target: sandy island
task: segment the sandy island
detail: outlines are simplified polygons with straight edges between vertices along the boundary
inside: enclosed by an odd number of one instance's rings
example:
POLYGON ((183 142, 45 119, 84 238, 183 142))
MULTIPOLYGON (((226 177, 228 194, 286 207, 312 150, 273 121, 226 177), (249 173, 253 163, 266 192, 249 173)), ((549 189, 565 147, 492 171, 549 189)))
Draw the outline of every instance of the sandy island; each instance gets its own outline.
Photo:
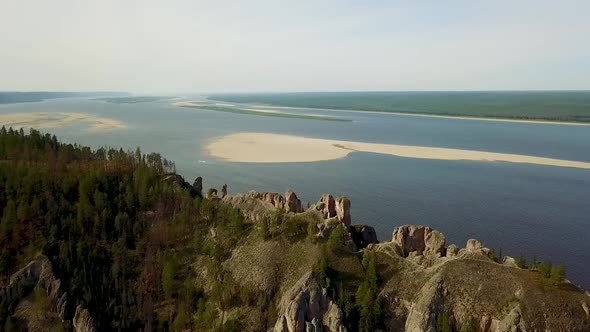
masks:
POLYGON ((14 113, 10 114, 0 114, 0 125, 16 128, 31 128, 40 129, 61 128, 71 126, 80 123, 86 123, 90 126, 86 129, 92 132, 107 131, 115 129, 122 129, 128 127, 122 122, 114 119, 98 117, 90 114, 82 113, 14 113))
POLYGON ((425 159, 446 160, 494 161, 535 164, 540 165, 590 169, 590 162, 573 161, 523 155, 479 151, 444 148, 370 143, 309 138, 287 135, 260 133, 237 133, 215 139, 208 144, 207 148, 209 155, 232 162, 268 163, 308 162, 339 159, 353 152, 363 152, 376 153, 401 157, 425 159))
POLYGON ((211 111, 243 114, 250 115, 269 116, 286 118, 309 119, 314 120, 337 121, 350 122, 353 120, 342 118, 332 117, 318 114, 300 113, 290 113, 273 110, 250 108, 232 107, 218 106, 221 104, 219 103, 199 102, 182 101, 171 104, 175 106, 193 108, 211 111))

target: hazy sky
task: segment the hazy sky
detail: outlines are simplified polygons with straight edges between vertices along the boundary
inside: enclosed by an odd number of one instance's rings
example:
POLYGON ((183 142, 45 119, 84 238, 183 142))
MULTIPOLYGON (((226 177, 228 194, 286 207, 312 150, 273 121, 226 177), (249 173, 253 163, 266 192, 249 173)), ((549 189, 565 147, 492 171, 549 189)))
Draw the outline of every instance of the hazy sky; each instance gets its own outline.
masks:
POLYGON ((0 0, 0 90, 118 90, 136 92, 297 91, 374 90, 475 90, 498 89, 590 89, 590 1, 479 1, 475 0, 455 1, 345 1, 272 1, 99 0, 0 0))

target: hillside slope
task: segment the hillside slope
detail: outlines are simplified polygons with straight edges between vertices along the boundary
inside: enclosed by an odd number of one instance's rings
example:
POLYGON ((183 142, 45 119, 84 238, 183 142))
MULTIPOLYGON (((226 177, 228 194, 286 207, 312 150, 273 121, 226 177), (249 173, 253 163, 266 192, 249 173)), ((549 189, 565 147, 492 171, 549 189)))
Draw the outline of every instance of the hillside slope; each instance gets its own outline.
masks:
POLYGON ((0 134, 0 329, 10 331, 28 330, 35 331, 212 331, 376 331, 590 331, 590 296, 564 279, 564 271, 558 266, 499 257, 476 240, 470 240, 463 249, 447 243, 443 234, 426 226, 401 226, 394 228, 391 241, 378 243, 374 229, 368 225, 354 225, 350 200, 326 194, 306 209, 294 192, 229 194, 227 186, 204 191, 200 177, 191 184, 174 172, 174 164, 158 155, 110 149, 93 149, 60 143, 55 137, 32 130, 30 134, 3 128, 0 134))

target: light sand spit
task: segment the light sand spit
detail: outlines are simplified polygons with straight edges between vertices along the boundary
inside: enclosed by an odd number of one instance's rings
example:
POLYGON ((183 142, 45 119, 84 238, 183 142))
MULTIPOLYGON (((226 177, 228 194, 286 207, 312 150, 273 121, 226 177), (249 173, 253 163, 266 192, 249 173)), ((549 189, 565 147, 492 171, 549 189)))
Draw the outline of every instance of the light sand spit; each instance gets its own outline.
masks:
POLYGON ((122 129, 127 127, 123 122, 108 118, 104 118, 85 113, 14 113, 10 114, 0 114, 0 125, 16 128, 29 128, 42 129, 61 128, 71 126, 83 122, 89 125, 87 130, 93 132, 108 131, 116 129, 122 129))
POLYGON ((296 136, 264 133, 237 133, 218 138, 210 142, 207 147, 208 153, 212 156, 232 162, 267 163, 310 162, 343 158, 352 152, 363 152, 376 153, 400 157, 441 160, 493 161, 534 164, 539 165, 590 169, 590 162, 574 161, 523 155, 446 148, 385 144, 332 140, 300 137, 296 136))

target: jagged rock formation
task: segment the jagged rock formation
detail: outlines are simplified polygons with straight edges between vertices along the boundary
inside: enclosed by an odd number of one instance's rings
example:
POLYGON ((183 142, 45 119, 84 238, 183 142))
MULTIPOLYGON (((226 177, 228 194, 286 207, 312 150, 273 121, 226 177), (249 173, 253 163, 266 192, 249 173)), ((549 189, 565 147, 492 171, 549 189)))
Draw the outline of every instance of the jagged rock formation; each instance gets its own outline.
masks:
POLYGON ((502 263, 498 263, 489 257, 489 250, 475 239, 470 239, 464 248, 459 250, 456 245, 444 246, 445 240, 441 233, 424 226, 405 225, 394 229, 392 242, 368 245, 368 250, 375 251, 385 261, 392 262, 383 274, 393 276, 385 284, 380 294, 385 301, 386 310, 391 316, 386 322, 387 330, 420 331, 436 332, 437 316, 445 316, 455 331, 471 319, 478 331, 590 331, 590 316, 585 311, 590 305, 590 297, 566 282, 562 289, 547 289, 536 282, 536 272, 518 268, 513 258, 505 257, 502 263))
POLYGON ((41 287, 46 291, 49 302, 53 310, 57 312, 60 319, 67 320, 67 302, 68 298, 67 293, 61 288, 61 281, 54 276, 51 263, 46 256, 41 255, 11 276, 9 284, 4 288, 0 290, 0 302, 14 303, 19 301, 21 297, 28 294, 22 294, 23 290, 31 291, 35 287, 41 287))
POLYGON ((351 222, 350 208, 351 204, 349 199, 345 197, 339 197, 336 201, 336 205, 335 205, 337 217, 338 219, 339 220, 347 226, 350 226, 351 222))
MULTIPOLYGON (((72 319, 70 309, 72 305, 68 300, 68 295, 61 283, 61 280, 56 278, 53 272, 52 265, 48 258, 44 255, 39 255, 37 258, 15 273, 11 276, 9 284, 4 288, 0 290, 0 303, 16 304, 36 287, 40 287, 46 291, 50 311, 55 311, 62 322, 66 322, 72 319)), ((74 323, 74 331, 95 331, 92 319, 87 310, 83 313, 86 322, 83 329, 78 329, 74 323)), ((78 315, 78 307, 75 314, 78 315)))
MULTIPOLYGON (((304 213, 319 218, 317 236, 325 240, 336 227, 347 227, 354 250, 365 248, 376 253, 381 267, 380 275, 384 278, 380 294, 387 318, 385 323, 386 331, 436 331, 437 317, 445 316, 454 330, 458 330, 468 321, 472 321, 478 331, 539 331, 550 330, 583 331, 590 330, 590 297, 568 283, 565 290, 553 291, 545 289, 536 282, 536 272, 517 267, 514 259, 506 256, 501 263, 493 261, 490 250, 474 239, 469 240, 463 249, 453 244, 447 247, 444 235, 428 226, 405 225, 395 228, 390 242, 378 243, 374 229, 365 225, 346 226, 350 223, 350 202, 344 198, 336 200, 332 195, 325 194, 304 213)), ((304 331, 333 330, 327 322, 329 317, 343 326, 341 311, 331 309, 330 300, 320 295, 321 291, 313 280, 302 278, 292 289, 283 294, 274 331, 304 331)), ((286 199, 279 194, 250 192, 244 195, 227 196, 223 201, 237 207, 248 217, 254 221, 279 209, 292 211, 286 199)))
POLYGON ((171 174, 166 174, 163 179, 164 182, 169 182, 167 183, 173 184, 180 187, 185 187, 186 185, 186 183, 181 175, 174 173, 169 173, 171 174))
POLYGON ((202 177, 197 177, 192 185, 184 180, 184 179, 181 175, 174 173, 169 173, 163 177, 162 181, 175 185, 181 188, 186 189, 190 192, 192 197, 198 196, 202 196, 202 177))
POLYGON ((74 331, 79 332, 97 332, 92 318, 89 313, 87 309, 84 309, 80 304, 76 308, 75 315, 73 321, 73 325, 74 331))
POLYGON ((216 199, 218 198, 217 193, 217 189, 211 188, 207 191, 207 199, 212 200, 216 199))
POLYGON ((299 332, 308 331, 319 332, 324 331, 343 332, 347 331, 343 323, 343 314, 339 307, 327 296, 326 290, 321 288, 310 272, 302 277, 292 288, 285 293, 280 302, 279 307, 279 316, 273 330, 275 332, 299 332))
POLYGON ((324 194, 320 199, 315 205, 315 209, 321 212, 324 219, 336 218, 339 221, 343 223, 347 226, 350 226, 351 222, 350 207, 350 200, 345 197, 340 197, 336 200, 331 194, 324 194))
POLYGON ((194 181, 192 187, 194 193, 200 195, 198 196, 202 196, 202 187, 203 189, 202 181, 202 177, 197 177, 194 181))
POLYGON ((240 209, 244 216, 253 221, 258 221, 265 217, 272 215, 275 211, 279 210, 289 213, 300 213, 304 211, 300 201, 295 193, 291 191, 289 191, 283 196, 278 193, 249 191, 249 192, 244 194, 226 195, 223 199, 224 202, 229 204, 232 206, 240 209))
POLYGON ((330 194, 324 194, 320 199, 316 205, 318 210, 322 213, 324 219, 327 219, 336 217, 336 203, 334 197, 330 194))
POLYGON ((436 332, 436 312, 442 312, 444 300, 443 291, 443 285, 440 275, 437 274, 431 278, 422 288, 414 303, 411 304, 405 323, 405 331, 410 332, 436 332))
POLYGON ((303 212, 303 208, 302 207, 301 202, 293 191, 288 191, 285 195, 285 199, 284 208, 286 212, 290 212, 297 213, 303 212))
POLYGON ((67 304, 68 306, 68 297, 67 292, 63 291, 61 285, 61 281, 55 277, 50 263, 46 256, 41 256, 42 266, 38 281, 38 285, 45 289, 48 297, 49 302, 53 305, 55 310, 62 321, 68 319, 67 304))
POLYGON ((446 252, 445 256, 450 257, 456 256, 458 254, 459 250, 459 249, 455 244, 451 244, 446 248, 446 252))
POLYGON ((366 225, 352 225, 349 229, 351 238, 355 245, 359 249, 365 248, 369 245, 378 243, 377 235, 375 230, 373 227, 366 225))
POLYGON ((406 257, 412 252, 417 251, 426 255, 434 254, 445 255, 445 238, 441 233, 429 227, 425 226, 404 225, 394 229, 392 242, 396 247, 396 249, 401 256, 406 257))

